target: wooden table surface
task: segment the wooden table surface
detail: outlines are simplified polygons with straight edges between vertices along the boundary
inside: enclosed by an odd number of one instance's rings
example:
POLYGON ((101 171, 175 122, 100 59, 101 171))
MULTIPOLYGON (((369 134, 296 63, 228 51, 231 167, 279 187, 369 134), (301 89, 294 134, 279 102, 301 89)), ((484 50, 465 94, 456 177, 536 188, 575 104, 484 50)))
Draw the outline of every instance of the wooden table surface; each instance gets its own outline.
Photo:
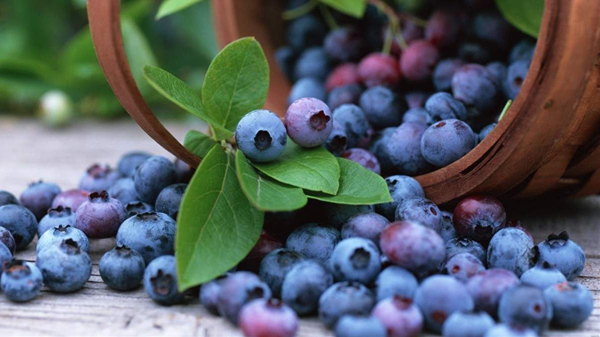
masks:
MULTIPOLYGON (((241 336, 240 332, 222 319, 210 315, 193 298, 185 305, 162 307, 153 303, 141 288, 130 292, 115 292, 104 285, 99 275, 97 264, 102 253, 114 245, 112 238, 93 242, 91 255, 94 265, 91 278, 83 289, 73 294, 55 294, 44 289, 41 295, 29 303, 13 304, 0 295, 0 336, 62 336, 66 335, 89 336, 221 336, 228 337, 241 336)), ((0 117, 0 188, 18 195, 31 181, 42 179, 57 183, 64 189, 75 188, 82 173, 93 162, 115 164, 121 154, 131 150, 142 150, 171 157, 129 120, 107 123, 88 121, 78 123, 72 127, 56 131, 47 129, 30 120, 20 121, 12 118, 0 117)), ((577 330, 554 330, 547 332, 544 336, 567 336, 600 337, 600 197, 589 197, 584 199, 563 201, 550 205, 523 203, 517 208, 509 209, 509 215, 518 216, 525 227, 531 231, 537 242, 543 240, 548 233, 567 229, 574 240, 583 246, 587 256, 586 268, 577 281, 583 283, 593 292, 595 303, 592 317, 577 330)), ((303 319, 300 325, 299 336, 311 337, 320 336, 333 336, 315 319, 303 319)), ((203 128, 200 124, 171 123, 166 125, 180 141, 188 128, 203 128)), ((30 260, 35 260, 33 243, 27 251, 19 253, 20 257, 30 260)))

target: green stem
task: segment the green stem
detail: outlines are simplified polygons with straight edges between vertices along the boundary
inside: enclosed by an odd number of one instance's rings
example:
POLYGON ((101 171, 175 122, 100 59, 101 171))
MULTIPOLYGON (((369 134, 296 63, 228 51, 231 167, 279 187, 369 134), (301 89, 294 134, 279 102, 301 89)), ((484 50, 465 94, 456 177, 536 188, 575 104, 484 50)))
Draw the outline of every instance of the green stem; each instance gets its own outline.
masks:
POLYGON ((306 3, 302 5, 292 9, 284 11, 282 14, 282 18, 285 20, 292 20, 307 14, 313 10, 319 3, 319 0, 311 0, 306 3))
POLYGON ((331 30, 337 29, 338 25, 334 18, 329 9, 326 5, 321 4, 320 3, 319 8, 323 17, 323 18, 331 30))
POLYGON ((392 43, 394 39, 394 33, 393 29, 391 25, 389 25, 387 30, 383 47, 382 52, 383 54, 388 55, 390 54, 392 43))
POLYGON ((512 100, 508 100, 505 105, 499 117, 498 118, 498 122, 500 122, 500 121, 504 116, 509 109, 513 102, 512 100))

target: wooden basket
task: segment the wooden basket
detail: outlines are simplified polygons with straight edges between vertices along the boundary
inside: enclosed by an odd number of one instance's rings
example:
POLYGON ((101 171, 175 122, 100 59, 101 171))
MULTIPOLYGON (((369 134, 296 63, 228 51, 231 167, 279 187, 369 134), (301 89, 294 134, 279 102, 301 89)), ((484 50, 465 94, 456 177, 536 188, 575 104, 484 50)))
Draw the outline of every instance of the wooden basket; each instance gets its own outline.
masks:
MULTIPOLYGON (((535 55, 520 94, 499 124, 485 140, 460 160, 436 171, 417 177, 429 198, 438 204, 449 202, 468 194, 481 193, 508 198, 527 198, 543 196, 582 196, 600 192, 600 1, 578 0, 546 0, 543 18, 535 55)), ((138 124, 163 147, 192 166, 198 166, 199 160, 179 144, 159 122, 144 101, 135 84, 124 52, 119 23, 119 0, 88 0, 88 10, 92 35, 100 63, 111 86, 124 107, 138 124)), ((244 36, 255 36, 262 45, 271 65, 271 83, 267 108, 281 115, 285 113, 290 85, 274 62, 274 48, 280 44, 278 38, 283 30, 278 0, 220 0, 212 2, 218 40, 222 46, 244 36)))

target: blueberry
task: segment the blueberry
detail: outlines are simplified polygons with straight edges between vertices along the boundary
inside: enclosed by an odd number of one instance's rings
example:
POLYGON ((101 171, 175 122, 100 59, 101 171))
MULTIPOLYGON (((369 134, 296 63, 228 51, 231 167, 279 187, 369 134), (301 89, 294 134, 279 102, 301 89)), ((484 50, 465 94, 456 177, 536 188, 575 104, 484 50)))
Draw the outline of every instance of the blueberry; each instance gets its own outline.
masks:
POLYGON ((453 119, 448 119, 436 123, 430 126, 423 134, 421 141, 421 152, 426 161, 437 167, 443 167, 457 161, 474 148, 477 143, 477 137, 468 124, 459 120, 453 119))
POLYGON ((267 285, 259 279, 259 277, 252 273, 243 271, 232 273, 232 274, 224 280, 218 298, 217 307, 220 314, 232 323, 237 325, 240 311, 245 304, 255 299, 263 298, 267 299, 271 297, 271 291, 267 285))
POLYGON ((187 184, 180 183, 178 184, 170 185, 161 191, 157 198, 155 208, 157 212, 164 213, 170 216, 171 218, 176 219, 179 211, 181 201, 187 188, 187 184))
POLYGON ((339 319, 346 315, 366 315, 370 313, 375 304, 375 299, 373 293, 366 287, 360 283, 350 282, 340 282, 332 285, 323 293, 319 299, 319 305, 318 310, 320 319, 326 326, 330 328, 334 327, 339 319))
POLYGON ((457 69, 452 79, 452 91, 455 98, 463 102, 465 105, 473 107, 479 111, 486 112, 492 109, 496 106, 499 92, 492 74, 484 66, 476 64, 467 64, 457 69))
POLYGON ((412 91, 405 94, 404 97, 408 105, 409 110, 410 109, 417 108, 423 108, 425 105, 426 100, 430 97, 430 93, 425 92, 421 91, 412 91))
POLYGON ((390 222, 384 217, 374 212, 363 212, 365 213, 360 213, 353 216, 347 220, 342 227, 341 234, 342 239, 346 239, 352 237, 361 237, 373 241, 377 246, 379 243, 381 232, 388 227, 390 222))
POLYGON ((89 238, 105 238, 115 236, 120 226, 126 218, 127 214, 125 208, 121 202, 110 197, 106 191, 91 193, 88 201, 81 205, 75 214, 75 227, 83 231, 89 238))
POLYGON ((306 148, 316 147, 324 143, 328 138, 333 129, 333 124, 331 112, 328 106, 320 100, 313 98, 302 98, 291 104, 286 112, 284 124, 288 134, 295 143, 306 148))
POLYGON ((466 282, 475 275, 485 270, 486 269, 482 262, 478 258, 473 255, 469 253, 460 253, 448 259, 442 270, 462 282, 466 282))
POLYGON ((75 226, 75 214, 69 207, 63 208, 61 205, 56 208, 49 209, 47 214, 41 219, 38 225, 38 237, 40 237, 47 231, 56 227, 60 225, 65 226, 75 226))
POLYGON ((509 337, 507 336, 514 337, 538 337, 538 334, 534 330, 524 327, 516 325, 496 324, 487 331, 484 337, 509 337))
POLYGON ((145 269, 145 265, 143 257, 137 252, 124 245, 119 245, 103 255, 99 263, 99 270, 102 280, 111 288, 116 290, 125 291, 135 289, 142 281, 145 269))
POLYGON ((395 221, 408 220, 413 221, 431 229, 438 233, 441 231, 442 221, 442 214, 438 207, 431 201, 423 197, 414 196, 404 199, 398 206, 395 213, 395 221))
POLYGON ((461 43, 458 47, 457 56, 462 60, 468 63, 485 64, 491 61, 499 51, 497 50, 498 48, 492 43, 487 41, 479 40, 466 40, 461 43))
POLYGON ((393 223, 382 232, 380 244, 383 253, 388 257, 391 262, 416 274, 420 277, 425 276, 437 270, 445 256, 443 239, 433 230, 412 221, 399 221, 393 223))
POLYGON ((308 14, 310 15, 304 15, 291 21, 287 28, 287 40, 291 47, 297 51, 300 51, 312 46, 320 45, 322 43, 327 31, 327 28, 324 22, 314 15, 308 14))
POLYGON ((380 254, 376 245, 370 240, 358 237, 343 239, 336 246, 330 260, 330 269, 337 281, 346 281, 359 282, 368 285, 377 277, 381 269, 380 254))
POLYGON ((348 141, 349 137, 345 127, 334 119, 333 124, 333 129, 327 140, 325 144, 326 149, 336 156, 340 156, 347 148, 348 141))
POLYGON ((497 11, 484 11, 473 16, 471 23, 471 31, 477 39, 492 42, 503 50, 507 50, 512 41, 515 34, 515 30, 497 11))
POLYGON ((396 210, 401 202, 407 198, 416 197, 424 197, 424 192, 419 182, 412 177, 400 175, 396 175, 385 178, 390 195, 394 201, 389 203, 375 205, 376 211, 388 218, 390 220, 394 219, 396 210))
POLYGON ((178 158, 177 157, 174 161, 174 165, 176 178, 176 182, 179 183, 184 183, 186 184, 190 182, 192 178, 195 173, 195 169, 183 161, 178 158))
POLYGON ((430 43, 424 40, 419 40, 411 43, 404 51, 400 59, 400 64, 401 72, 408 81, 421 82, 429 80, 432 76, 436 65, 440 56, 438 49, 430 43))
POLYGON ((77 243, 78 247, 84 252, 89 254, 90 248, 90 243, 88 238, 82 231, 67 224, 68 225, 58 225, 46 231, 38 240, 36 247, 36 251, 38 254, 43 250, 47 249, 52 246, 60 245, 65 240, 70 239, 77 243))
POLYGON ((349 27, 342 27, 330 31, 325 38, 323 45, 326 53, 333 61, 346 62, 354 61, 360 58, 363 51, 363 45, 361 35, 355 28, 349 27))
POLYGON ((300 315, 308 315, 317 311, 319 298, 333 283, 333 277, 329 271, 321 264, 313 260, 306 260, 297 263, 286 273, 281 289, 281 294, 282 300, 300 315))
POLYGON ((51 208, 56 208, 60 206, 67 208, 67 207, 71 208, 72 212, 76 212, 80 205, 87 201, 90 193, 86 191, 77 189, 71 189, 73 190, 64 191, 58 194, 53 200, 51 208))
POLYGON ((498 313, 499 321, 503 323, 525 326, 534 330, 539 333, 543 332, 548 326, 552 317, 552 307, 550 302, 546 299, 542 290, 536 287, 528 285, 518 285, 509 289, 501 296, 498 308, 498 313))
POLYGON ((509 56, 509 63, 511 64, 516 62, 520 60, 525 60, 529 61, 532 59, 535 49, 535 43, 528 40, 523 40, 514 45, 514 46, 511 50, 509 56))
POLYGON ((152 260, 164 255, 172 255, 174 252, 174 245, 176 225, 175 221, 166 214, 153 212, 140 214, 131 217, 124 222, 119 229, 116 238, 118 244, 125 245, 136 251, 142 255, 147 266, 152 260))
POLYGON ((327 77, 325 84, 325 88, 329 93, 336 88, 341 87, 360 84, 360 79, 358 71, 358 65, 351 63, 343 63, 334 68, 331 72, 327 77))
POLYGON ((484 266, 487 265, 487 261, 486 250, 482 245, 470 239, 463 237, 458 237, 445 242, 445 246, 446 258, 449 259, 456 255, 463 253, 469 253, 474 256, 481 261, 484 266))
POLYGON ((400 125, 391 137, 387 146, 390 160, 399 174, 414 175, 425 173, 431 169, 431 165, 424 158, 421 151, 421 140, 423 135, 427 129, 427 124, 407 122, 400 125))
POLYGON ((113 186, 107 191, 110 196, 120 201, 124 205, 140 200, 135 187, 135 184, 132 178, 122 178, 117 180, 113 186))
POLYGON ((154 212, 154 208, 153 206, 143 202, 138 201, 134 201, 127 204, 125 208, 127 213, 127 216, 130 217, 136 215, 145 213, 154 212))
MULTIPOLYGON (((305 77, 295 82, 292 88, 288 97, 288 105, 290 105, 297 100, 302 98, 309 97, 315 98, 324 101, 327 97, 324 84, 320 80, 310 77, 305 77)), ((265 110, 256 110, 259 111, 267 111, 265 110)))
POLYGON ((458 12, 453 11, 449 9, 438 9, 429 17, 425 31, 425 36, 428 41, 437 46, 444 47, 450 46, 457 41, 461 28, 461 19, 458 12))
POLYGON ((281 248, 273 251, 266 255, 262 260, 260 264, 259 275, 262 280, 269 286, 274 296, 279 298, 281 291, 281 289, 284 278, 288 271, 290 271, 293 266, 306 258, 303 255, 290 249, 281 248))
POLYGON ((476 309, 485 311, 493 317, 497 317, 497 309, 500 298, 505 291, 519 283, 518 277, 511 271, 503 269, 489 269, 473 276, 467 283, 467 288, 469 292, 474 300, 476 309))
POLYGON ((527 270, 532 267, 534 255, 533 243, 530 237, 524 232, 516 228, 504 228, 495 234, 489 244, 487 254, 487 265, 491 268, 503 268, 512 271, 518 276, 527 270))
POLYGON ((432 122, 450 119, 456 119, 465 120, 467 116, 467 110, 463 103, 457 100, 448 93, 446 92, 439 92, 434 94, 428 98, 425 104, 425 108, 431 117, 432 122))
POLYGON ((296 55, 293 49, 289 46, 283 46, 276 49, 274 56, 278 66, 285 75, 289 81, 293 81, 293 71, 296 58, 296 55))
POLYGON ((176 177, 174 164, 166 158, 161 156, 153 156, 138 166, 134 175, 133 178, 136 190, 141 201, 151 204, 154 204, 157 197, 161 190, 175 182, 176 177))
POLYGON ((37 256, 36 264, 41 271, 43 276, 44 283, 51 291, 61 293, 67 293, 77 291, 83 287, 91 275, 92 263, 88 254, 80 248, 79 244, 71 239, 65 239, 60 244, 50 245, 46 249, 40 250, 37 256))
POLYGON ((463 60, 456 58, 449 58, 440 61, 436 66, 433 73, 433 81, 436 91, 449 91, 451 88, 451 80, 454 73, 458 68, 464 64, 463 60))
POLYGON ((397 295, 403 298, 412 299, 418 287, 418 282, 414 275, 407 270, 396 266, 391 266, 384 269, 377 277, 375 284, 377 300, 379 302, 387 298, 393 297, 397 295))
POLYGON ((368 150, 375 155, 379 162, 381 167, 382 174, 388 174, 393 171, 393 165, 389 157, 388 149, 387 145, 391 137, 397 128, 394 127, 388 127, 377 132, 368 150))
POLYGON ((38 230, 38 224, 35 215, 28 209, 20 205, 9 204, 9 205, 0 206, 0 225, 9 231, 10 231, 15 241, 17 250, 24 250, 34 238, 38 230))
POLYGON ((494 197, 488 196, 477 195, 465 198, 458 203, 454 210, 453 221, 457 234, 474 240, 485 246, 489 243, 493 235, 501 229, 505 227, 506 217, 506 212, 501 202, 494 197))
POLYGON ((176 261, 174 256, 170 255, 163 255, 153 260, 147 265, 143 275, 143 282, 145 290, 152 300, 161 305, 169 306, 183 302, 184 298, 183 294, 179 292, 178 285, 178 280, 176 270, 176 261))
POLYGON ((8 205, 9 204, 13 204, 17 205, 20 203, 19 202, 15 196, 10 193, 6 191, 0 190, 0 206, 8 205))
POLYGON ((41 220, 43 216, 47 214, 48 209, 50 208, 55 197, 61 192, 60 188, 56 184, 39 181, 31 184, 29 186, 20 196, 20 201, 21 205, 27 208, 35 215, 37 220, 41 220))
POLYGON ((319 47, 312 47, 307 49, 299 55, 294 68, 294 76, 298 79, 306 77, 311 77, 323 81, 325 80, 327 75, 331 69, 331 61, 323 48, 319 47))
POLYGON ((12 262, 7 263, 1 277, 1 287, 5 297, 14 302, 26 302, 31 300, 37 296, 41 291, 43 282, 42 274, 38 267, 34 263, 21 260, 12 260, 12 262))
POLYGON ((423 316, 418 307, 414 305, 411 299, 401 297, 397 295, 394 295, 379 302, 373 309, 372 315, 380 321, 385 327, 389 336, 418 336, 422 330, 423 324, 423 316))
POLYGON ((335 109, 345 104, 358 104, 360 97, 363 92, 363 87, 357 84, 350 84, 347 85, 336 87, 332 89, 328 96, 327 104, 331 109, 335 109))
POLYGON ((542 263, 545 262, 561 271, 568 280, 572 280, 581 274, 585 266, 585 255, 581 247, 576 243, 570 239, 567 232, 563 231, 558 235, 554 234, 550 234, 547 239, 536 246, 539 253, 538 261, 542 263))
POLYGON ((476 312, 467 311, 463 312, 455 312, 447 319, 442 328, 442 335, 445 337, 483 337, 488 330, 495 324, 493 319, 485 312, 476 312))
POLYGON ((394 57, 380 53, 372 53, 362 59, 358 67, 359 77, 364 85, 369 88, 382 85, 392 86, 398 83, 401 79, 401 75, 397 60, 394 57))
POLYGON ((86 172, 81 178, 79 184, 79 189, 89 192, 99 192, 103 190, 108 190, 111 186, 115 184, 117 180, 121 178, 120 172, 111 168, 111 167, 107 165, 103 166, 99 164, 95 164, 88 168, 86 172))
POLYGON ((125 154, 119 159, 117 166, 118 170, 123 177, 133 177, 134 173, 138 166, 152 156, 145 152, 137 151, 133 151, 125 154))
POLYGON ((0 243, 4 244, 9 250, 13 256, 16 251, 16 243, 14 239, 14 238, 9 230, 1 226, 0 227, 0 243))
POLYGON ((283 247, 283 241, 279 238, 263 230, 258 240, 252 249, 244 259, 238 264, 237 269, 240 270, 257 271, 259 270, 261 261, 269 254, 274 251, 283 247))
POLYGON ((374 317, 360 316, 346 315, 339 319, 335 327, 335 337, 362 337, 366 336, 373 337, 386 337, 386 329, 380 321, 374 317))
POLYGON ((359 100, 359 104, 365 113, 371 126, 377 129, 381 129, 387 127, 400 125, 403 113, 406 109, 405 103, 389 88, 382 86, 374 86, 363 92, 359 100))
POLYGON ((529 61, 525 60, 520 60, 513 63, 508 67, 505 81, 504 82, 504 91, 507 98, 513 100, 515 99, 519 92, 527 74, 529 67, 529 61))
POLYGON ((435 275, 429 277, 424 280, 416 291, 414 300, 421 310, 425 319, 426 326, 433 331, 439 333, 446 319, 455 312, 474 309, 474 302, 466 288, 463 284, 451 276, 441 275, 435 275))
POLYGON ((402 122, 405 123, 409 122, 418 123, 429 125, 433 123, 433 119, 426 109, 421 107, 411 108, 404 113, 403 117, 402 122))
POLYGON ((371 205, 350 205, 327 203, 319 203, 318 206, 320 206, 317 211, 324 214, 318 218, 321 222, 329 225, 335 228, 340 229, 345 222, 351 217, 355 215, 360 213, 373 211, 374 207, 371 205))
POLYGON ((453 220, 453 214, 449 212, 445 211, 441 211, 442 215, 442 225, 441 230, 439 233, 442 238, 445 242, 449 241, 457 237, 457 234, 454 227, 453 220))
POLYGON ((507 69, 506 65, 500 62, 491 62, 486 65, 486 69, 489 71, 492 76, 497 87, 497 88, 502 89, 504 84, 505 76, 506 78, 507 69))
POLYGON ((4 267, 4 265, 9 263, 13 258, 13 255, 10 250, 5 244, 0 242, 0 275, 2 274, 4 267))
POLYGON ((218 301, 218 297, 224 282, 230 274, 226 273, 228 274, 222 275, 211 281, 203 284, 200 289, 199 298, 201 305, 211 313, 215 315, 219 315, 218 308, 217 309, 218 301))
POLYGON ((266 162, 274 160, 283 153, 287 140, 285 128, 282 122, 273 112, 266 110, 254 110, 243 117, 240 121, 236 129, 236 141, 240 150, 250 159, 257 162, 266 162))
POLYGON ((567 281, 566 277, 557 269, 546 262, 544 262, 536 265, 530 269, 526 271, 521 275, 520 279, 522 283, 535 286, 541 289, 545 289, 555 284, 561 283, 567 281))
POLYGON ((294 230, 288 237, 286 243, 286 247, 300 253, 309 259, 313 259, 323 263, 328 263, 335 247, 340 240, 340 234, 338 230, 332 227, 322 226, 310 223, 302 226, 294 230))
POLYGON ((291 337, 295 336, 298 328, 298 319, 294 311, 277 299, 255 299, 245 305, 240 312, 239 317, 239 325, 245 336, 252 337, 270 336, 287 337, 291 337))
POLYGON ((497 123, 491 123, 483 128, 479 133, 478 137, 478 141, 481 142, 490 134, 495 127, 496 127, 497 123))
POLYGON ((360 148, 352 148, 347 150, 342 153, 341 157, 352 161, 377 174, 381 174, 381 166, 376 156, 367 150, 360 148))
POLYGON ((333 110, 333 121, 339 123, 345 128, 348 137, 347 142, 347 147, 350 148, 356 147, 362 138, 367 137, 370 126, 365 113, 361 108, 353 104, 345 104, 333 110))
POLYGON ((593 310, 594 304, 592 293, 584 286, 575 282, 564 282, 547 287, 544 291, 544 295, 550 303, 553 309, 552 325, 562 328, 575 328, 586 320, 591 314, 593 310))

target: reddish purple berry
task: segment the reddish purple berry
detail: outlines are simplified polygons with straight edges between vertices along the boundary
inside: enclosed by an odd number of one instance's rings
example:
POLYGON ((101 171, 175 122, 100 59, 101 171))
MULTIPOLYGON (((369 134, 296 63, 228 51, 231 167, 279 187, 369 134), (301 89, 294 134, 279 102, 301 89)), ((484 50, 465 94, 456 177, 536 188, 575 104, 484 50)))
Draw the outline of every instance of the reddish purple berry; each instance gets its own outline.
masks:
POLYGON ((426 29, 425 30, 425 36, 427 40, 434 45, 441 47, 446 47, 456 43, 461 29, 461 21, 457 12, 445 9, 435 11, 428 20, 426 29))
POLYGON ((90 193, 89 200, 80 206, 75 215, 75 227, 83 231, 89 238, 105 238, 115 236, 122 222, 126 219, 127 215, 124 207, 120 201, 109 197, 106 191, 90 193))
POLYGON ((224 280, 218 297, 217 306, 219 313, 233 323, 237 325, 240 311, 245 304, 255 299, 265 298, 266 299, 270 298, 272 294, 268 286, 260 280, 258 276, 252 273, 243 271, 232 273, 232 274, 224 280))
POLYGON ((239 269, 246 270, 258 271, 261 261, 266 255, 275 250, 283 247, 283 242, 278 238, 274 236, 263 230, 257 242, 252 249, 248 254, 245 259, 240 262, 238 266, 239 269))
POLYGON ((417 307, 413 303, 411 299, 395 295, 392 297, 386 298, 377 304, 373 310, 372 315, 380 321, 386 328, 388 337, 418 337, 423 327, 423 316, 417 307))
POLYGON ((41 181, 30 184, 29 187, 20 195, 20 201, 21 205, 27 208, 35 215, 37 220, 41 220, 51 206, 54 199, 61 191, 59 187, 56 184, 41 181))
POLYGON ((484 246, 488 244, 494 234, 505 226, 506 220, 506 212, 501 202, 494 197, 488 196, 477 195, 468 197, 460 201, 454 210, 453 217, 453 222, 456 230, 459 235, 472 239, 480 243, 484 246))
POLYGON ((104 190, 108 190, 121 176, 119 171, 112 169, 109 165, 102 166, 99 164, 95 164, 88 168, 86 172, 82 177, 79 183, 79 189, 90 192, 99 192, 104 190))
POLYGON ((475 307, 476 309, 485 311, 493 317, 497 317, 497 309, 500 298, 505 291, 510 288, 519 283, 518 277, 511 271, 503 269, 489 269, 473 276, 466 284, 468 290, 475 303, 475 307))
POLYGON ((299 99, 290 105, 286 113, 284 123, 290 138, 297 144, 306 148, 310 148, 318 146, 326 142, 333 129, 332 115, 328 106, 320 100, 308 97, 299 99))
POLYGON ((359 164, 365 168, 369 170, 378 174, 381 174, 381 168, 378 159, 370 152, 364 149, 360 148, 355 148, 344 151, 341 156, 347 159, 359 164))
POLYGON ((398 61, 392 56, 379 53, 372 53, 361 60, 358 69, 359 76, 364 85, 368 87, 372 87, 382 85, 392 86, 398 83, 401 78, 401 73, 398 65, 398 61))
POLYGON ((174 166, 176 175, 176 181, 179 183, 189 183, 195 172, 195 169, 194 169, 186 163, 180 159, 176 158, 174 162, 174 166))
POLYGON ((440 56, 437 48, 428 42, 423 40, 419 40, 414 42, 407 47, 400 59, 400 68, 403 75, 409 81, 421 82, 430 79, 440 56))
POLYGON ((60 206, 66 208, 70 208, 74 213, 79 208, 81 204, 88 200, 89 196, 89 192, 82 190, 77 189, 73 189, 59 193, 54 199, 51 208, 56 208, 60 206))
POLYGON ((298 328, 298 319, 295 312, 281 301, 276 299, 255 299, 244 306, 239 315, 239 325, 245 336, 250 337, 291 337, 295 336, 298 328))
POLYGON ((450 258, 443 267, 443 271, 457 279, 462 282, 466 282, 475 275, 482 271, 486 270, 484 265, 478 258, 473 255, 469 253, 460 253, 450 258))
POLYGON ((357 65, 350 63, 344 63, 334 68, 327 78, 325 86, 327 92, 331 92, 335 88, 353 84, 357 84, 361 82, 360 81, 357 65))

